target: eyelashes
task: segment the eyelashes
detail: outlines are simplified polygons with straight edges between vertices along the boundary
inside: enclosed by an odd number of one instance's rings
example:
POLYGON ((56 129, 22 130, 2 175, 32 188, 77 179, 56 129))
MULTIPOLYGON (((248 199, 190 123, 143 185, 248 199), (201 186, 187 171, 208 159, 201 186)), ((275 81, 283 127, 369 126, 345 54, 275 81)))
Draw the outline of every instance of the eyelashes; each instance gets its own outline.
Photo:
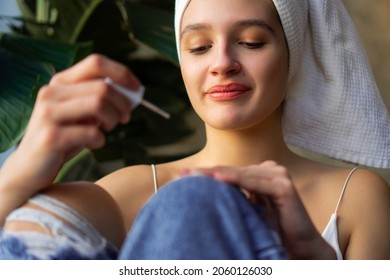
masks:
POLYGON ((193 48, 190 48, 189 51, 190 54, 200 54, 204 53, 213 46, 209 45, 205 45, 207 46, 201 46, 193 48))
POLYGON ((249 49, 260 49, 266 44, 263 42, 238 42, 238 44, 249 49))
MULTIPOLYGON (((247 49, 254 50, 260 49, 264 47, 266 43, 262 42, 254 42, 238 41, 237 44, 247 49)), ((188 51, 191 54, 197 54, 197 55, 205 53, 210 49, 212 48, 212 47, 211 43, 210 45, 198 46, 199 47, 189 48, 188 51)))

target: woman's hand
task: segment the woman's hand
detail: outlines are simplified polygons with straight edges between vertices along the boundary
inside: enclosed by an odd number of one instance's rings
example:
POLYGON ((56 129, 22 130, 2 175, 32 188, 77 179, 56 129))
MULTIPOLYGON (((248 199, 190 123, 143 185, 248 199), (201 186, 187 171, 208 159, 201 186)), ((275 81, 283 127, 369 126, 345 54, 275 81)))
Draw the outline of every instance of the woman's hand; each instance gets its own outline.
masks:
POLYGON ((272 216, 276 218, 282 239, 291 257, 297 259, 335 259, 336 256, 334 251, 321 236, 315 228, 299 197, 286 168, 272 161, 267 161, 258 165, 254 165, 243 167, 226 167, 204 168, 190 171, 190 173, 194 173, 207 175, 224 182, 238 186, 249 198, 253 198, 254 194, 259 202, 264 197, 272 206, 272 216))
POLYGON ((19 146, 3 166, 0 175, 0 191, 2 195, 7 194, 11 200, 15 200, 12 204, 23 202, 35 193, 51 184, 63 163, 84 148, 94 149, 103 146, 105 142, 103 131, 110 131, 119 123, 125 124, 130 120, 131 110, 131 105, 128 99, 103 82, 103 77, 109 77, 116 82, 131 89, 137 89, 140 85, 139 80, 124 66, 100 55, 92 55, 72 67, 55 75, 49 84, 39 91, 32 115, 24 136, 19 146))

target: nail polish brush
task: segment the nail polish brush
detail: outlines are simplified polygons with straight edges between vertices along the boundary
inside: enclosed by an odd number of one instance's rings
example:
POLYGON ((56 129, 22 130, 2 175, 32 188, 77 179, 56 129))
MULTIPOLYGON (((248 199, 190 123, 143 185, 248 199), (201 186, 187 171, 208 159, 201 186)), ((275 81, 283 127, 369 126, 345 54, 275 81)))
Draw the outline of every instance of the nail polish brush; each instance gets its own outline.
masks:
POLYGON ((135 91, 131 90, 120 85, 114 82, 111 78, 107 77, 104 80, 105 83, 109 85, 114 89, 125 96, 129 99, 132 105, 132 109, 136 108, 137 106, 141 105, 167 119, 171 118, 170 117, 170 114, 158 107, 152 103, 144 99, 143 98, 145 90, 145 87, 141 85, 139 89, 135 91))

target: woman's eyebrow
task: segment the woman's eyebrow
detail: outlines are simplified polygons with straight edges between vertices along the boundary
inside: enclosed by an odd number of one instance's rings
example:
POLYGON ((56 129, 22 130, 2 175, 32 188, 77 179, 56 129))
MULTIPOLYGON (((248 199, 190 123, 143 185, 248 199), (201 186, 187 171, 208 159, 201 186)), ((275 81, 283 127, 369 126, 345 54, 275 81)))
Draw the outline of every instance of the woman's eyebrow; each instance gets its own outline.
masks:
POLYGON ((276 33, 275 30, 270 24, 263 20, 255 19, 248 19, 250 20, 245 20, 237 22, 235 25, 239 27, 253 27, 251 26, 259 27, 268 31, 271 33, 275 34, 276 33))
POLYGON ((209 24, 203 23, 196 23, 194 24, 190 24, 186 26, 183 30, 180 35, 181 37, 186 33, 190 31, 197 31, 202 30, 211 29, 211 26, 209 24))
MULTIPOLYGON (((256 26, 266 30, 271 33, 274 34, 276 33, 275 30, 270 24, 263 20, 255 19, 250 19, 246 20, 239 21, 233 26, 236 26, 242 28, 254 26, 256 26)), ((211 29, 210 25, 206 23, 197 23, 193 24, 190 24, 186 26, 183 30, 180 35, 181 37, 186 33, 192 31, 197 31, 211 29)))

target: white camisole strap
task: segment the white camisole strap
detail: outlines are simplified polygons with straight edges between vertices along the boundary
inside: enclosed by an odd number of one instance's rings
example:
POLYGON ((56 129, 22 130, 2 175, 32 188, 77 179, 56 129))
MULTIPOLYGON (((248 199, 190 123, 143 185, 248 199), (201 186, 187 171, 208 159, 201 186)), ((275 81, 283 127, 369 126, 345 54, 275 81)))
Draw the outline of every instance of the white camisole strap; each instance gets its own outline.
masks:
POLYGON ((337 212, 349 181, 352 175, 358 168, 357 167, 353 169, 352 169, 346 179, 343 187, 337 204, 335 210, 332 214, 329 221, 322 234, 322 236, 328 243, 328 244, 332 246, 336 253, 338 261, 344 259, 339 245, 338 238, 337 215, 337 212))
POLYGON ((358 168, 359 167, 354 167, 356 168, 353 168, 349 174, 346 179, 343 187, 337 204, 335 209, 334 213, 337 213, 339 207, 343 196, 346 188, 350 179, 352 175, 358 168))
POLYGON ((156 168, 154 164, 151 165, 153 177, 154 187, 154 193, 156 194, 158 190, 158 184, 157 179, 156 168))

